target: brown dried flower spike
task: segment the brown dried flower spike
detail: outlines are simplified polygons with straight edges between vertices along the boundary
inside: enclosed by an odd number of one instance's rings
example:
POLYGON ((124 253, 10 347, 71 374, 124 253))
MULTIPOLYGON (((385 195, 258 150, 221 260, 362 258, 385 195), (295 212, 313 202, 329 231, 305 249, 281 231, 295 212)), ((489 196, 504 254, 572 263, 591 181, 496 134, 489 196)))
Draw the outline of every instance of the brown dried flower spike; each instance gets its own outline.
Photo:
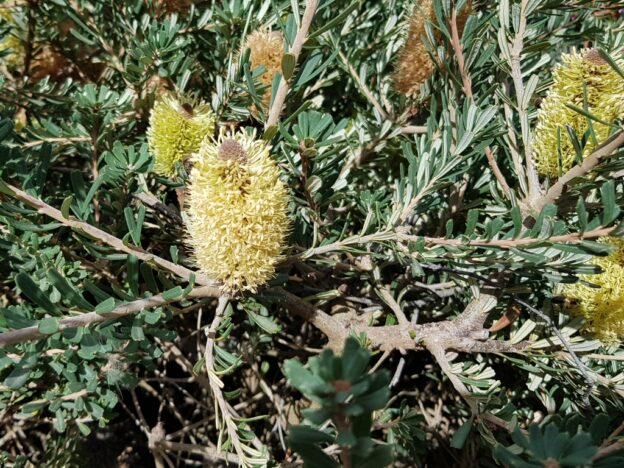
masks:
POLYGON ((262 97, 262 103, 265 110, 268 109, 271 98, 271 87, 274 77, 281 72, 281 62, 284 51, 284 41, 282 33, 277 31, 253 31, 247 38, 244 49, 250 48, 250 65, 252 70, 264 65, 265 71, 259 76, 259 80, 266 88, 262 97))
MULTIPOLYGON (((426 35, 426 23, 436 21, 433 0, 424 0, 415 7, 409 19, 409 27, 407 37, 404 45, 400 52, 393 77, 395 89, 399 92, 411 97, 418 93, 421 85, 432 75, 435 69, 435 65, 428 53, 427 47, 423 39, 426 35)), ((468 17, 472 10, 470 1, 459 13, 457 20, 458 31, 461 36, 468 17)), ((436 31, 434 35, 436 43, 440 40, 440 34, 436 31)))

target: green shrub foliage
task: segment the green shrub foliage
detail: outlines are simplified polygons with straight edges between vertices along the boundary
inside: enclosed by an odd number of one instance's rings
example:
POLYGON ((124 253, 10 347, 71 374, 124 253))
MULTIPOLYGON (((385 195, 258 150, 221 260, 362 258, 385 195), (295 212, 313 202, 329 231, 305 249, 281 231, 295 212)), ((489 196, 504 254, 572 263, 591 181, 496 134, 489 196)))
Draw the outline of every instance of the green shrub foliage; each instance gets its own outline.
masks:
POLYGON ((311 467, 450 466, 623 466, 624 257, 620 238, 624 233, 624 128, 619 107, 624 101, 622 2, 578 0, 409 0, 7 0, 0 4, 0 465, 5 466, 307 466, 311 467), (205 223, 201 203, 193 204, 193 222, 231 233, 191 243, 187 220, 192 179, 206 189, 205 223), (226 289, 198 265, 212 265, 231 285, 253 273, 267 283, 226 289), (152 109, 169 102, 161 126, 150 128, 152 109), (218 218, 234 208, 214 204, 225 199, 240 203, 242 216, 218 218), (200 244, 224 257, 199 259, 191 246, 200 244), (155 147, 167 150, 166 170, 155 170, 155 147), (256 206, 278 206, 279 227, 256 206), (221 162, 208 170, 197 159, 208 153, 221 162), (264 200, 279 185, 287 200, 264 200), (254 169, 275 171, 260 184, 254 169), (196 126, 199 102, 206 125, 196 126))

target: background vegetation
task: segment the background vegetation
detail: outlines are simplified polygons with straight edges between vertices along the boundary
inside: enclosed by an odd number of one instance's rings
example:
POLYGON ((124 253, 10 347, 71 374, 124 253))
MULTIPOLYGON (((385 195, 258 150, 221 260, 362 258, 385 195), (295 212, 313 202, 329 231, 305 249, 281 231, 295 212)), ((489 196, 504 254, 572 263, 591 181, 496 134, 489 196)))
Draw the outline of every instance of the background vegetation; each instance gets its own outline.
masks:
MULTIPOLYGON (((620 2, 569 0, 440 1, 424 25, 419 58, 432 72, 410 97, 396 91, 393 78, 414 7, 413 1, 277 0, 7 0, 1 5, 0 166, 0 464, 7 466, 216 466, 223 464, 337 466, 622 466, 624 373, 621 342, 596 340, 561 295, 561 285, 600 271, 591 259, 612 251, 597 238, 623 234, 624 140, 620 121, 584 164, 555 179, 537 175, 532 148, 537 112, 562 54, 586 47, 600 48, 603 59, 615 64, 624 45, 620 2), (290 192, 291 235, 274 279, 257 293, 226 298, 216 283, 198 271, 184 239, 184 173, 172 178, 155 175, 146 140, 150 109, 165 91, 187 92, 210 103, 219 128, 249 129, 268 142, 290 192), (254 30, 281 31, 287 45, 274 80, 266 83, 267 66, 252 67, 246 39, 254 30)), ((577 145, 587 145, 588 135, 575 135, 577 145)))

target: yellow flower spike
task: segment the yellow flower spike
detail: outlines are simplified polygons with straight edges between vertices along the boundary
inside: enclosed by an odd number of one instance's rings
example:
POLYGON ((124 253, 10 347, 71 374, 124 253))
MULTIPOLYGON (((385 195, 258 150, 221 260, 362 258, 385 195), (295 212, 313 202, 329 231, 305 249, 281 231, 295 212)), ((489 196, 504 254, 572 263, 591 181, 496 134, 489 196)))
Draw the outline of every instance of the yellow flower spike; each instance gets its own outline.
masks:
POLYGON ((603 342, 614 342, 624 337, 624 238, 606 237, 598 241, 615 247, 615 251, 606 257, 594 257, 593 263, 601 267, 604 273, 593 275, 582 275, 581 278, 600 287, 595 288, 579 283, 564 286, 564 295, 568 298, 575 300, 571 311, 586 318, 585 329, 593 334, 603 342))
POLYGON ((149 127, 147 133, 149 148, 155 159, 154 172, 169 177, 175 176, 176 163, 183 161, 199 149, 202 141, 207 137, 212 137, 215 127, 215 117, 209 105, 186 97, 178 97, 167 93, 156 102, 150 114, 149 127))
MULTIPOLYGON (((419 91, 421 85, 435 72, 435 65, 422 38, 426 37, 426 22, 435 22, 436 18, 433 0, 422 0, 414 9, 409 19, 409 26, 405 43, 399 53, 397 62, 393 76, 394 86, 397 91, 408 96, 415 96, 419 91)), ((461 36, 468 17, 472 11, 472 6, 470 1, 462 10, 458 12, 457 21, 458 32, 461 36)), ((434 33, 436 41, 440 40, 440 35, 434 28, 434 33)))
POLYGON ((275 266, 281 259, 281 254, 290 225, 286 210, 288 199, 286 188, 279 178, 280 172, 278 166, 271 158, 267 144, 245 133, 222 133, 216 141, 212 139, 205 140, 198 153, 193 155, 194 166, 190 174, 186 213, 187 217, 188 243, 193 249, 196 262, 202 271, 211 277, 222 282, 225 290, 232 292, 250 291, 254 292, 274 275, 275 266))
MULTIPOLYGON (((21 40, 15 36, 13 31, 9 31, 0 42, 0 52, 8 52, 8 54, 3 56, 1 59, 5 65, 7 70, 11 71, 16 70, 23 66, 25 55, 25 47, 21 40)), ((6 9, 0 9, 0 18, 4 19, 9 24, 14 27, 16 26, 13 16, 10 10, 6 9)))
MULTIPOLYGON (((257 30, 248 35, 243 50, 250 49, 250 66, 252 70, 264 65, 265 71, 259 76, 259 80, 266 88, 262 97, 263 109, 267 110, 269 106, 272 92, 271 86, 274 78, 278 73, 281 73, 281 62, 284 51, 284 40, 281 32, 273 31, 265 31, 257 30)), ((251 113, 255 113, 254 108, 251 113)))
MULTIPOLYGON (((562 63, 556 67, 553 73, 553 83, 539 109, 534 141, 534 159, 539 172, 544 175, 555 177, 566 172, 575 165, 576 153, 565 125, 571 126, 580 141, 589 128, 590 119, 566 105, 573 105, 583 110, 587 104, 587 111, 605 123, 590 121, 596 136, 596 141, 589 137, 582 156, 586 157, 594 151, 596 147, 607 139, 612 129, 610 125, 620 118, 624 118, 624 79, 616 73, 594 48, 562 55, 562 63), (559 143, 561 155, 561 169, 559 161, 559 143)), ((616 60, 619 66, 624 67, 624 62, 621 58, 616 60)))

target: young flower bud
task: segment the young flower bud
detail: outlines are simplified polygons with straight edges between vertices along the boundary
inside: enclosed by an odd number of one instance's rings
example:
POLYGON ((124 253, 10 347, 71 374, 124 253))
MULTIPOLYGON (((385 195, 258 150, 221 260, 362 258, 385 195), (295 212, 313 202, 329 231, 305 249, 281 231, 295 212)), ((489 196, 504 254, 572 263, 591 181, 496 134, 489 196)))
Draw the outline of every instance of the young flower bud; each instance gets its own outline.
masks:
POLYGON ((194 166, 190 174, 190 184, 187 196, 187 215, 188 243, 193 249, 196 262, 205 274, 224 283, 224 289, 232 292, 253 291, 270 279, 279 260, 289 226, 286 210, 288 200, 286 188, 279 178, 280 171, 270 156, 267 144, 263 141, 256 141, 253 136, 241 132, 221 134, 217 140, 205 139, 199 151, 193 157, 194 166))
POLYGON ((585 328, 603 342, 615 342, 624 337, 624 239, 612 237, 601 238, 599 242, 615 246, 615 251, 606 257, 594 257, 593 263, 601 267, 604 272, 596 275, 581 275, 582 280, 595 284, 598 288, 579 283, 564 286, 564 294, 567 298, 572 300, 572 312, 584 317, 586 321, 585 328))
POLYGON ((255 31, 248 35, 243 50, 250 48, 250 66, 251 70, 264 65, 265 70, 258 78, 261 83, 266 87, 262 97, 262 103, 265 110, 269 108, 272 91, 272 82, 277 73, 281 73, 281 62, 284 51, 284 40, 281 32, 271 31, 255 31))
MULTIPOLYGON (((601 56, 597 50, 590 49, 562 55, 562 63, 555 68, 553 75, 553 83, 539 110, 534 141, 534 157, 539 173, 553 177, 558 177, 576 164, 577 152, 568 132, 568 128, 573 129, 579 141, 586 139, 586 144, 582 152, 582 157, 586 157, 608 138, 612 129, 611 125, 618 119, 624 117, 624 81, 601 56), (571 105, 585 110, 601 121, 593 120, 569 107, 571 105), (590 133, 592 128, 596 139, 590 133)), ((620 66, 624 66, 624 62, 621 58, 616 60, 620 66)))
POLYGON ((209 106, 203 102, 197 103, 190 99, 167 94, 157 101, 151 112, 149 122, 149 128, 147 132, 149 148, 155 159, 154 171, 162 175, 170 177, 175 175, 176 163, 182 162, 192 154, 198 150, 202 141, 206 137, 212 137, 215 126, 215 117, 209 106))
MULTIPOLYGON (((426 23, 435 22, 436 18, 433 0, 422 0, 414 9, 409 19, 409 27, 405 43, 399 53, 393 77, 395 90, 408 96, 416 95, 419 91, 420 87, 433 73, 435 69, 435 65, 430 56, 425 42, 426 32, 426 23)), ((457 20, 458 31, 461 36, 468 17, 473 9, 470 2, 458 13, 457 20)), ((434 35, 437 43, 440 38, 440 34, 435 30, 434 35)))

